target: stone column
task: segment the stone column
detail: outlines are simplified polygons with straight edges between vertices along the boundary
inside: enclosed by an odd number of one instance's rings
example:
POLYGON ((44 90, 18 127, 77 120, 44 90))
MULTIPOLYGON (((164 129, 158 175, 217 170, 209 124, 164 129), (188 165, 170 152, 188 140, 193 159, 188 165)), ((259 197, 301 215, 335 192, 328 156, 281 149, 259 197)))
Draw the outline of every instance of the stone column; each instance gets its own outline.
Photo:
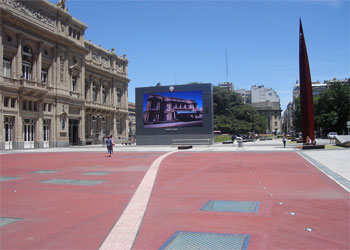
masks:
POLYGON ((125 118, 125 123, 124 121, 125 127, 125 137, 128 138, 129 134, 129 125, 128 116, 126 113, 125 118))
MULTIPOLYGON (((37 129, 36 134, 37 134, 36 139, 37 139, 38 147, 41 148, 43 147, 43 120, 42 113, 41 115, 39 111, 39 117, 37 121, 37 127, 36 125, 37 129)), ((41 110, 41 109, 42 108, 38 109, 41 110)), ((42 107, 42 102, 41 105, 42 107)))
MULTIPOLYGON (((4 49, 2 40, 3 36, 1 35, 0 35, 0 72, 0 76, 3 76, 4 74, 2 64, 3 66, 3 55, 4 57, 3 51, 3 47, 4 49)), ((0 34, 1 34, 2 34, 2 29, 0 24, 0 34)))
POLYGON ((57 50, 56 48, 52 48, 52 63, 50 67, 49 72, 51 72, 50 78, 48 85, 52 87, 54 83, 57 83, 57 50))
POLYGON ((90 76, 90 90, 89 93, 90 91, 89 97, 90 95, 90 101, 93 101, 93 78, 91 74, 90 76))
POLYGON ((109 91, 108 98, 108 103, 109 105, 113 105, 112 98, 112 92, 113 86, 113 82, 108 82, 110 83, 109 86, 108 93, 109 91))
POLYGON ((114 78, 112 78, 111 89, 111 104, 112 106, 116 106, 116 99, 115 101, 116 95, 116 82, 114 78))
POLYGON ((85 110, 83 107, 81 110, 80 130, 79 135, 80 140, 82 145, 86 145, 85 130, 85 110))
POLYGON ((22 74, 22 36, 21 34, 17 34, 17 45, 16 62, 16 78, 19 79, 21 78, 22 74))
MULTIPOLYGON (((85 99, 85 60, 84 57, 81 61, 81 66, 82 66, 80 74, 80 87, 81 99, 85 99)), ((85 121, 84 122, 85 124, 85 121)), ((85 135, 84 136, 85 138, 85 135)))
POLYGON ((38 42, 37 50, 38 48, 37 59, 36 66, 37 68, 36 73, 36 77, 37 75, 36 81, 41 83, 41 78, 42 62, 42 42, 38 42))
POLYGON ((56 56, 55 54, 56 58, 56 84, 57 86, 60 82, 61 84, 61 69, 60 71, 61 66, 60 68, 61 62, 61 57, 60 57, 58 49, 56 49, 56 56))
MULTIPOLYGON (((16 127, 17 127, 15 133, 16 137, 15 140, 17 144, 17 149, 22 149, 24 148, 23 133, 23 120, 21 115, 20 117, 19 108, 18 110, 17 121, 15 121, 16 127)), ((18 100, 19 102, 19 99, 18 100)))
POLYGON ((98 100, 100 101, 98 102, 102 104, 103 103, 102 98, 103 94, 102 94, 103 80, 101 77, 99 82, 100 82, 99 96, 98 100))
POLYGON ((112 133, 114 138, 117 138, 118 134, 117 128, 116 123, 117 125, 117 115, 114 111, 112 118, 112 129, 113 133, 112 133))

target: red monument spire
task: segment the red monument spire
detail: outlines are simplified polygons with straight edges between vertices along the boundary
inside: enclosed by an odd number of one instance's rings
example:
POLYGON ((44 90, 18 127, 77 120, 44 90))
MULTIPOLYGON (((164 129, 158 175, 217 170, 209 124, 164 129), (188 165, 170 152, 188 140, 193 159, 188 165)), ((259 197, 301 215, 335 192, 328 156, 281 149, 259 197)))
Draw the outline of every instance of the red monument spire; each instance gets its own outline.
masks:
POLYGON ((299 60, 300 94, 300 99, 302 119, 302 125, 303 141, 305 144, 307 136, 314 142, 314 117, 313 102, 312 87, 310 71, 308 58, 301 20, 300 18, 299 48, 299 60))

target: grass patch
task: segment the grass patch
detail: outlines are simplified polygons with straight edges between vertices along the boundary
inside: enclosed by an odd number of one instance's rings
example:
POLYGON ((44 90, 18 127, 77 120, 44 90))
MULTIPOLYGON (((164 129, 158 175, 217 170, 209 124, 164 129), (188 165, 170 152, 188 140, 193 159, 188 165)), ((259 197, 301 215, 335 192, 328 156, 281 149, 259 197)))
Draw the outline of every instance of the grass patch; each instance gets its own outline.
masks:
POLYGON ((214 141, 216 144, 216 142, 231 141, 231 136, 229 135, 219 135, 214 137, 214 141))

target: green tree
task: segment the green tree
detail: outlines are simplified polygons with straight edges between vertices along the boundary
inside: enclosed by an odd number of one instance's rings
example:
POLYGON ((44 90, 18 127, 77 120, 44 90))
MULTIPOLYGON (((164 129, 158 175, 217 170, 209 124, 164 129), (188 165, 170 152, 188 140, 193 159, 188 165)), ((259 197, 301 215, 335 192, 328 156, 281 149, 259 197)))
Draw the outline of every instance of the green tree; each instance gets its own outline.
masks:
MULTIPOLYGON (((320 95, 313 98, 314 110, 315 130, 318 131, 322 130, 323 135, 328 133, 332 131, 340 133, 344 133, 346 130, 346 122, 350 120, 350 85, 333 84, 330 88, 325 90, 320 95)), ((297 131, 301 131, 301 119, 300 98, 298 97, 295 101, 295 108, 293 124, 297 131)))
POLYGON ((322 128, 322 131, 325 133, 332 131, 340 133, 340 134, 345 133, 346 129, 346 122, 350 120, 350 85, 346 84, 344 85, 338 84, 334 84, 328 89, 321 93, 321 94, 317 99, 314 107, 315 113, 315 121, 317 129, 322 128))
POLYGON ((266 122, 265 118, 258 113, 254 108, 243 103, 243 99, 239 94, 231 92, 219 87, 214 86, 213 90, 214 122, 214 126, 215 130, 220 130, 225 133, 234 133, 241 134, 239 133, 258 132, 262 132, 266 130, 266 122))

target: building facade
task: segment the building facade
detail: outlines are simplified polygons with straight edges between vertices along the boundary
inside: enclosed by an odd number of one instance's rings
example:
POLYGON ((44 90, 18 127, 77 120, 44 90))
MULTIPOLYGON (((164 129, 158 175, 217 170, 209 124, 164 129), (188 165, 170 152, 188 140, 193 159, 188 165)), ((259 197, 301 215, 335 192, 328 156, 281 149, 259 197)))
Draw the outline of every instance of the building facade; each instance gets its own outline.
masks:
POLYGON ((234 86, 232 82, 221 82, 223 83, 218 83, 218 87, 225 88, 230 91, 233 92, 234 90, 234 86))
POLYGON ((106 50, 84 39, 86 25, 73 17, 68 13, 63 0, 56 5, 46 0, 27 1, 23 0, 0 0, 0 66, 0 96, 1 100, 0 109, 0 149, 14 149, 56 147, 101 143, 103 137, 110 134, 122 138, 128 137, 128 75, 127 71, 128 61, 125 55, 121 57, 115 53, 114 49, 106 50))
POLYGON ((293 123, 294 112, 293 111, 293 102, 289 102, 286 108, 286 109, 283 114, 283 119, 282 126, 283 132, 284 132, 290 135, 294 135, 295 129, 293 123))
POLYGON ((128 107, 129 115, 128 113, 129 130, 129 138, 131 139, 135 139, 136 135, 136 107, 135 103, 129 102, 128 107))
POLYGON ((258 112, 266 118, 267 126, 266 133, 281 133, 282 129, 281 111, 280 103, 280 99, 277 93, 271 88, 265 88, 264 85, 256 86, 258 85, 253 85, 249 91, 242 89, 237 90, 236 93, 240 94, 246 104, 250 105, 255 108, 258 112))

